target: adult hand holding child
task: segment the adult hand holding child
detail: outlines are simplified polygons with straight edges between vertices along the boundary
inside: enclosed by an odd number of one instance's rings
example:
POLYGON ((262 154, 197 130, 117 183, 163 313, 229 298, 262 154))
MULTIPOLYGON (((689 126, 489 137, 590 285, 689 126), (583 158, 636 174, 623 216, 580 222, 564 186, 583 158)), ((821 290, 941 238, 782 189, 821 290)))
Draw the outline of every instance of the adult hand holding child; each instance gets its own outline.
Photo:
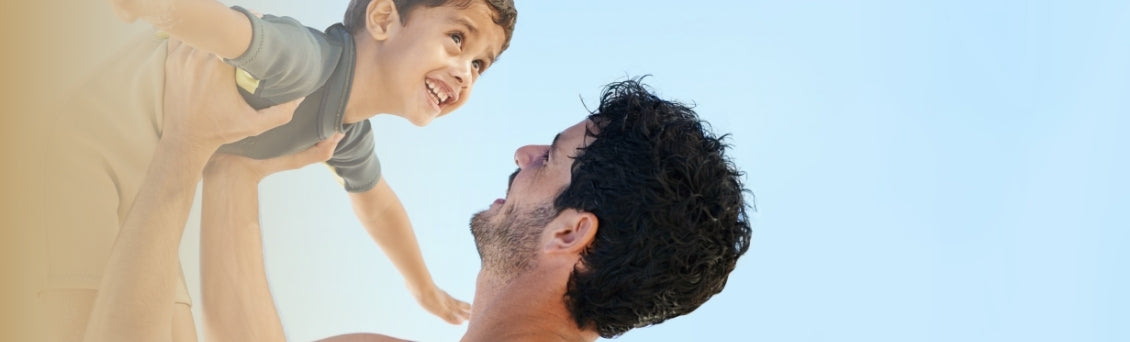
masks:
POLYGON ((270 129, 288 123, 302 99, 297 100, 256 111, 239 96, 234 81, 234 68, 222 62, 212 54, 197 50, 176 39, 169 39, 166 75, 181 75, 186 77, 166 77, 164 109, 166 115, 162 140, 174 139, 178 142, 197 147, 200 152, 210 155, 222 145, 260 134, 270 129), (182 88, 182 92, 168 90, 182 88))
POLYGON ((176 41, 170 41, 166 65, 165 100, 161 139, 137 197, 122 225, 109 257, 85 331, 84 341, 195 340, 194 323, 186 309, 173 304, 178 277, 179 245, 197 184, 205 165, 217 148, 223 144, 265 131, 289 121, 300 100, 257 111, 243 103, 232 87, 233 68, 224 64, 211 54, 200 52, 176 41))

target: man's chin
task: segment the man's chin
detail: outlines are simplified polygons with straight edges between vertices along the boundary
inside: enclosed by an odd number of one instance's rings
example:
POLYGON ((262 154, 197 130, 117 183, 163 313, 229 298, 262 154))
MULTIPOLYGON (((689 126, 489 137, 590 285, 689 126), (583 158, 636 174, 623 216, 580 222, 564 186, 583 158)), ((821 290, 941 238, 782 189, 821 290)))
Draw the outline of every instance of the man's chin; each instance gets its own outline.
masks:
POLYGON ((489 220, 491 216, 489 215, 488 210, 483 210, 472 215, 469 225, 472 236, 475 243, 476 249, 480 257, 480 261, 484 259, 483 250, 485 241, 484 239, 488 234, 485 229, 490 225, 489 220))
POLYGON ((482 233, 484 228, 489 224, 489 220, 494 216, 489 214, 489 209, 480 211, 472 215, 469 225, 472 235, 474 236, 482 233))

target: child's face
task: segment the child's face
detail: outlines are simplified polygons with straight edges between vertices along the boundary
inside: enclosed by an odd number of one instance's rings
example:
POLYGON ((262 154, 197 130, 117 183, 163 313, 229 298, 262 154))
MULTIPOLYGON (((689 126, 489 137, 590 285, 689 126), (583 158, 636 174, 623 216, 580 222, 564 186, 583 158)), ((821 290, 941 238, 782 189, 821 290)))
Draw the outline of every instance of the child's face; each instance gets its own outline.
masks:
POLYGON ((466 8, 443 6, 431 8, 419 7, 409 12, 405 25, 401 27, 384 42, 380 58, 384 72, 384 89, 391 93, 381 94, 384 99, 400 102, 401 115, 417 126, 425 126, 435 118, 448 114, 463 105, 469 97, 473 86, 483 72, 489 68, 499 54, 504 40, 504 30, 492 21, 492 10, 484 2, 476 1, 466 8))

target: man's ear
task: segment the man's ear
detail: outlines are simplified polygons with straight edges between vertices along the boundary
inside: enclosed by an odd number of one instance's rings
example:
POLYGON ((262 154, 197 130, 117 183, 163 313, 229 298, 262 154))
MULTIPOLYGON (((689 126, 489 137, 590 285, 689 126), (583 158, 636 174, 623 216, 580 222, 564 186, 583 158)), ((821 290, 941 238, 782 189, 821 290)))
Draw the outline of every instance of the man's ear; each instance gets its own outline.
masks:
POLYGON ((400 25, 400 18, 393 0, 372 0, 368 5, 366 9, 366 30, 373 39, 379 41, 383 41, 389 38, 392 34, 400 25))
POLYGON ((599 221, 595 215, 589 212, 577 211, 573 209, 568 209, 569 213, 568 218, 564 225, 560 226, 554 231, 548 248, 552 250, 565 251, 579 254, 591 244, 599 227, 599 221))

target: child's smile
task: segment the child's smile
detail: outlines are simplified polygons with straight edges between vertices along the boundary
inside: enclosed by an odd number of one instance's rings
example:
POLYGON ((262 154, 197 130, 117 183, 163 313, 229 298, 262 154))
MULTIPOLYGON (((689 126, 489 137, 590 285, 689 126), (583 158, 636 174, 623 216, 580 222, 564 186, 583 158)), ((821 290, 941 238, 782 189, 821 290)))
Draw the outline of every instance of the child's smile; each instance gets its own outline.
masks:
POLYGON ((459 97, 459 93, 453 91, 451 87, 441 80, 429 78, 425 78, 425 87, 436 112, 434 115, 442 113, 445 106, 454 103, 458 102, 459 97))
POLYGON ((386 113, 401 116, 418 126, 424 126, 462 106, 467 100, 478 77, 498 58, 506 38, 503 28, 494 22, 492 9, 484 2, 474 1, 464 8, 459 6, 419 7, 407 13, 407 18, 388 17, 387 31, 377 30, 374 49, 366 49, 367 41, 358 42, 358 54, 368 50, 372 57, 360 55, 354 77, 362 83, 353 89, 367 95, 350 99, 368 103, 361 106, 368 113, 386 113))

